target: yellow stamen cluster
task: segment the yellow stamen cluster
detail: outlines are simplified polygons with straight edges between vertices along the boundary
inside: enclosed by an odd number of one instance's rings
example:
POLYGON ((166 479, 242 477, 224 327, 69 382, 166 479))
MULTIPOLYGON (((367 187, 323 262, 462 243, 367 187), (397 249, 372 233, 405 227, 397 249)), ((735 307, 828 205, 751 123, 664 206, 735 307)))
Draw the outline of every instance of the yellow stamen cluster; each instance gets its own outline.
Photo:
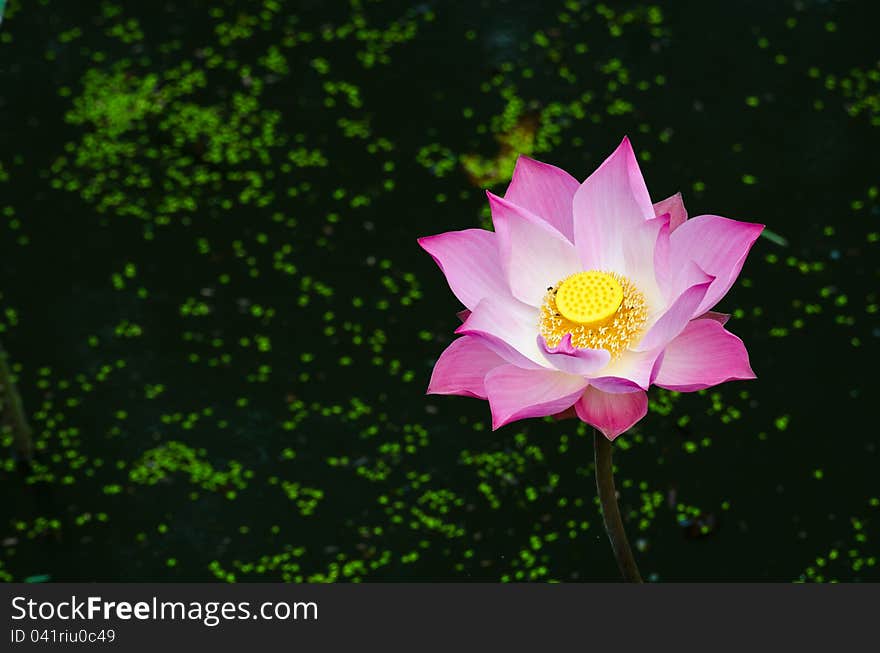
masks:
POLYGON ((616 273, 595 271, 575 273, 549 288, 541 308, 539 328, 549 347, 556 347, 567 333, 571 334, 573 347, 578 348, 607 349, 615 359, 641 336, 647 319, 648 307, 644 296, 629 279, 616 273))

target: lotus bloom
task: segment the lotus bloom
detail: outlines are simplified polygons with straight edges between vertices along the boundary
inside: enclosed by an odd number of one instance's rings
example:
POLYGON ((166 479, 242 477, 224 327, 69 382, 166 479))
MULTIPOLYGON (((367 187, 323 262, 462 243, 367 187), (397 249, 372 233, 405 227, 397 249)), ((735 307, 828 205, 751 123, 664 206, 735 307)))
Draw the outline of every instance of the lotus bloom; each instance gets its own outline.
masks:
POLYGON ((466 308, 457 337, 442 354, 434 367, 428 393, 470 396, 489 400, 494 430, 518 419, 573 413, 612 440, 647 414, 647 390, 651 385, 682 392, 696 391, 730 380, 755 378, 743 342, 723 327, 729 316, 709 311, 730 289, 763 226, 706 214, 688 220, 680 193, 653 205, 630 143, 627 138, 583 184, 559 168, 520 156, 504 198, 487 192, 495 231, 470 229, 421 238, 418 242, 438 263, 456 297, 466 308))

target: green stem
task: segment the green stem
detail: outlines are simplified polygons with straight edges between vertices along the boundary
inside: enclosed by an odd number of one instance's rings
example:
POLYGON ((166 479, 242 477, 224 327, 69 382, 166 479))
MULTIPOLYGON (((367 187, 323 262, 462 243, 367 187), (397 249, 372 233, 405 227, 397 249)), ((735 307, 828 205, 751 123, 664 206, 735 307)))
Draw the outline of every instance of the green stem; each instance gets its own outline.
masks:
POLYGON ((612 454, 612 443, 597 430, 594 430, 595 471, 598 495, 600 500, 604 523, 616 560, 624 581, 638 583, 643 582, 632 553, 624 528, 618 505, 613 475, 612 454))
POLYGON ((7 362, 7 356, 0 343, 0 409, 0 417, 4 417, 11 429, 15 447, 21 459, 29 462, 33 456, 32 431, 24 411, 22 401, 16 387, 12 373, 7 362))

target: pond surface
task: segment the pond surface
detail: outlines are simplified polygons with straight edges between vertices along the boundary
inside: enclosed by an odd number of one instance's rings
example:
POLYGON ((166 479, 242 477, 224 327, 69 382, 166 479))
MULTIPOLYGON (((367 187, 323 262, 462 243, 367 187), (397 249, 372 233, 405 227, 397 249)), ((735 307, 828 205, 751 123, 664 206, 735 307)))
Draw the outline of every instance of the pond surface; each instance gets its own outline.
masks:
POLYGON ((453 337, 459 307, 432 261, 416 245, 417 236, 489 224, 484 188, 503 193, 518 152, 555 164, 583 179, 629 134, 655 201, 681 190, 691 215, 712 213, 768 225, 721 309, 734 315, 727 327, 746 341, 758 379, 685 396, 653 389, 650 415, 615 446, 621 505, 643 574, 653 580, 878 581, 879 503, 877 397, 880 72, 876 4, 867 2, 447 2, 123 2, 9 1, 0 33, 0 339, 12 363, 37 452, 30 467, 17 461, 12 431, 6 429, 0 451, 0 578, 7 580, 613 580, 618 575, 595 502, 590 431, 578 422, 522 421, 493 432, 485 401, 424 395, 434 360, 453 337))

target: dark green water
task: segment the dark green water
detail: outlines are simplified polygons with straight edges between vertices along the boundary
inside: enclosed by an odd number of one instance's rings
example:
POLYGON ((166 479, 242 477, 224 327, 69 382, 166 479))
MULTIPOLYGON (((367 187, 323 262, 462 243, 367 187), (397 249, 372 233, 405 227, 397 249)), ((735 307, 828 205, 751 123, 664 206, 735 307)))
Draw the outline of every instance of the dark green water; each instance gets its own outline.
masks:
POLYGON ((618 576, 594 501, 590 433, 576 423, 519 422, 493 433, 484 401, 423 395, 433 362, 452 337, 458 305, 416 237, 486 223, 484 188, 504 191, 516 150, 559 165, 582 180, 628 133, 655 201, 681 189, 691 215, 710 213, 766 224, 776 237, 758 240, 738 283, 719 308, 735 315, 727 327, 746 341, 758 379, 689 396, 653 391, 651 412, 615 451, 622 507, 643 574, 657 580, 878 580, 880 457, 875 419, 878 304, 880 66, 872 2, 672 2, 661 5, 579 2, 53 2, 9 2, 0 37, 0 336, 14 364, 38 452, 31 468, 17 463, 9 434, 0 453, 0 578, 68 580, 610 580, 618 576))

